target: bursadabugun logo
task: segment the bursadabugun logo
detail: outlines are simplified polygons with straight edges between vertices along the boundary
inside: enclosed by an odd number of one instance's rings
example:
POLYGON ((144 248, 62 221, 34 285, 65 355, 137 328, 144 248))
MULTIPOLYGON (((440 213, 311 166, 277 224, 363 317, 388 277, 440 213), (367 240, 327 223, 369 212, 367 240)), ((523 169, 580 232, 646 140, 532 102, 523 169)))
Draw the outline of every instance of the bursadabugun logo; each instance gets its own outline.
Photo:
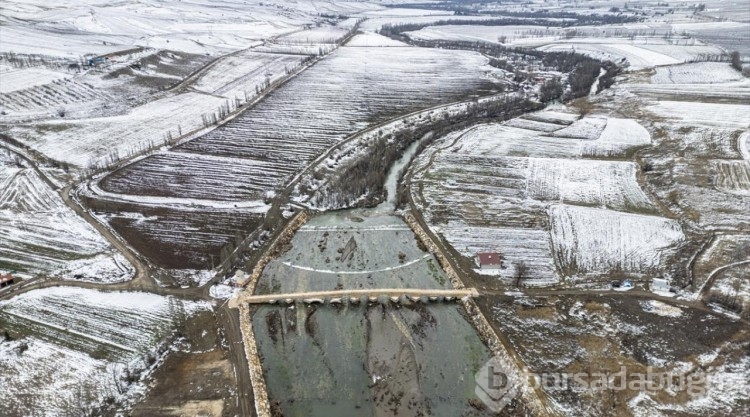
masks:
POLYGON ((509 380, 504 370, 503 362, 500 357, 492 357, 476 374, 475 379, 476 383, 475 394, 492 412, 499 412, 509 404, 519 394, 519 387, 509 380))
POLYGON ((646 372, 633 372, 623 366, 616 372, 544 373, 529 375, 529 380, 519 381, 510 381, 504 369, 503 360, 499 357, 492 357, 475 375, 476 386, 475 393, 492 412, 498 412, 508 405, 519 394, 522 382, 527 389, 536 389, 540 388, 549 393, 561 391, 587 392, 594 394, 604 391, 622 391, 649 392, 664 391, 672 395, 683 391, 693 398, 705 396, 710 383, 708 375, 699 369, 692 369, 679 372, 675 370, 659 370, 650 366, 639 369, 646 372))

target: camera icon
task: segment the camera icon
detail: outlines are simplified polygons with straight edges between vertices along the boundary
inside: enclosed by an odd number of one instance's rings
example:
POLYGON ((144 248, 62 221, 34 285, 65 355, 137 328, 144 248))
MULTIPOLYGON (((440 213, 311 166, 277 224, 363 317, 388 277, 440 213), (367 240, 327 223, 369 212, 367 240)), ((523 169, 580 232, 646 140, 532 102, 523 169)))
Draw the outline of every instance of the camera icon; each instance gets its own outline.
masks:
POLYGON ((510 381, 507 375, 504 371, 506 367, 501 358, 496 356, 490 359, 475 375, 475 394, 492 412, 499 412, 509 404, 519 393, 519 387, 512 381, 510 381))

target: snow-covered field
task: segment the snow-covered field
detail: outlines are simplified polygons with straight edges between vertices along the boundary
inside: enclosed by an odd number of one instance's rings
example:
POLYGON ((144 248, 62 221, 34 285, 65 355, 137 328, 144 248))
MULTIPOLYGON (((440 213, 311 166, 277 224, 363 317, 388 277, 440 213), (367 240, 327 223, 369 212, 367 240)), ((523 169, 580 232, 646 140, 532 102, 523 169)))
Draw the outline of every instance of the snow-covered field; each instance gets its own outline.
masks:
POLYGON ((743 128, 748 128, 750 125, 750 104, 732 104, 714 103, 675 101, 661 101, 653 105, 649 106, 649 110, 659 116, 675 120, 680 120, 695 125, 722 127, 743 128))
POLYGON ((544 27, 531 25, 523 26, 514 25, 502 26, 462 25, 441 25, 439 26, 429 26, 416 31, 406 33, 410 38, 420 40, 484 41, 484 42, 499 43, 510 46, 517 46, 532 47, 546 44, 559 39, 564 32, 559 28, 548 29, 544 27), (502 37, 503 42, 499 42, 502 37))
POLYGON ((84 353, 53 344, 34 337, 29 337, 18 341, 5 342, 0 340, 0 366, 4 370, 0 375, 0 386, 5 397, 3 411, 9 415, 33 415, 51 417, 63 415, 71 410, 79 409, 80 405, 90 406, 89 402, 97 402, 104 397, 114 397, 117 392, 116 381, 112 374, 119 372, 117 364, 101 359, 95 359, 84 353))
POLYGON ((53 416, 64 415, 82 404, 88 407, 108 398, 116 398, 140 387, 129 387, 121 378, 126 368, 131 373, 149 366, 142 359, 147 355, 155 355, 157 348, 163 348, 173 333, 177 323, 199 310, 209 308, 206 303, 188 302, 146 293, 109 293, 75 288, 57 287, 29 292, 0 303, 0 315, 5 329, 24 336, 15 341, 0 341, 0 384, 6 397, 3 410, 9 410, 12 415, 36 415, 53 416))
POLYGON ((566 205, 553 205, 550 210, 552 245, 557 260, 562 268, 570 273, 584 273, 612 270, 619 270, 629 272, 648 272, 658 270, 665 250, 672 248, 684 238, 680 225, 677 221, 658 217, 617 212, 606 210, 566 205))
MULTIPOLYGON (((489 66, 485 57, 471 52, 433 50, 408 47, 342 47, 330 56, 294 78, 251 109, 220 128, 168 151, 146 158, 114 173, 101 182, 101 188, 108 192, 127 194, 137 200, 137 196, 181 198, 194 201, 198 206, 207 201, 235 202, 239 205, 251 201, 260 201, 291 179, 310 161, 331 146, 368 125, 405 112, 465 98, 467 93, 496 87, 491 76, 497 71, 489 66)), ((161 214, 159 224, 169 223, 174 233, 182 230, 161 214)), ((234 235, 238 229, 232 228, 227 234, 234 235)), ((148 231, 149 236, 162 232, 148 231)), ((148 227, 150 221, 137 226, 148 227)))
POLYGON ((6 72, 2 72, 0 78, 0 94, 4 95, 14 91, 26 89, 40 85, 47 84, 60 79, 67 78, 67 74, 42 68, 30 68, 25 70, 14 70, 6 72))
POLYGON ((246 48, 252 42, 298 30, 315 20, 318 13, 355 13, 382 8, 366 3, 300 1, 290 8, 287 2, 277 0, 253 1, 239 3, 231 0, 219 2, 204 0, 185 2, 172 1, 157 4, 82 2, 68 2, 52 5, 42 0, 4 2, 3 16, 14 24, 3 24, 3 41, 0 47, 0 52, 9 51, 75 58, 88 53, 103 54, 137 46, 143 46, 202 54, 209 53, 213 54, 246 48), (29 21, 34 24, 22 24, 29 21))
POLYGON ((580 139, 595 140, 600 137, 608 122, 606 118, 594 117, 587 117, 574 122, 569 126, 555 131, 552 136, 580 139))
POLYGON ((695 84, 704 83, 711 84, 742 80, 742 74, 731 67, 729 63, 723 62, 698 62, 688 64, 660 67, 656 69, 656 74, 652 76, 651 82, 657 84, 695 84))
POLYGON ((403 47, 408 45, 404 43, 373 32, 365 32, 359 34, 350 40, 346 45, 348 47, 388 47, 392 46, 403 47))
POLYGON ((656 247, 643 246, 643 253, 637 253, 626 259, 622 254, 636 248, 638 244, 624 242, 592 232, 591 242, 586 241, 585 227, 605 228, 609 225, 619 230, 634 226, 645 232, 652 222, 669 224, 679 236, 667 233, 652 239, 659 249, 659 242, 668 241, 667 247, 681 239, 680 226, 675 222, 642 213, 656 214, 656 209, 635 178, 639 168, 631 161, 623 159, 631 149, 652 143, 649 132, 633 119, 610 118, 595 115, 576 121, 566 109, 555 108, 521 117, 502 124, 478 125, 440 139, 426 152, 420 155, 413 169, 418 186, 412 185, 412 192, 435 231, 443 235, 454 248, 469 258, 482 251, 499 251, 505 258, 505 267, 492 274, 512 279, 517 263, 524 262, 529 270, 527 283, 531 285, 554 283, 563 275, 575 275, 589 272, 606 273, 617 265, 641 272, 661 265, 656 247), (571 242, 587 246, 582 252, 603 244, 610 245, 582 261, 580 270, 560 261, 563 248, 557 239, 564 231, 581 228, 571 242), (562 223, 566 217, 552 207, 570 207, 578 226, 562 223), (581 220, 587 215, 591 221, 581 220))
MULTIPOLYGON (((274 82, 286 75, 287 71, 295 69, 304 57, 243 52, 220 60, 197 79, 191 91, 169 94, 111 117, 81 118, 69 117, 26 125, 13 125, 8 130, 9 134, 24 141, 50 158, 84 168, 100 163, 112 155, 125 156, 140 149, 164 142, 167 136, 175 138, 204 127, 204 116, 216 114, 221 106, 229 106, 233 111, 238 102, 245 103, 258 95, 265 82, 274 82)), ((84 101, 89 98, 82 93, 75 93, 75 100, 84 101)), ((99 93, 89 88, 94 96, 99 93)), ((45 86, 36 89, 45 89, 51 87, 45 86)))
POLYGON ((605 38, 584 38, 561 41, 543 46, 538 49, 546 51, 573 51, 591 56, 597 59, 609 60, 616 62, 623 60, 628 61, 630 69, 635 70, 657 66, 678 64, 692 60, 696 60, 705 55, 720 55, 724 52, 716 47, 695 42, 694 44, 669 44, 657 38, 647 43, 605 38))
POLYGON ((161 339, 170 333, 175 320, 205 306, 200 303, 186 303, 176 299, 145 293, 104 292, 68 287, 55 287, 49 289, 27 292, 7 301, 0 302, 0 311, 7 322, 12 322, 31 330, 35 336, 54 343, 92 354, 129 361, 158 344, 161 339))
POLYGON ((0 150, 0 265, 5 269, 16 270, 28 273, 99 282, 117 282, 129 279, 134 272, 130 264, 118 253, 87 223, 64 204, 60 197, 43 180, 37 172, 20 159, 13 160, 10 155, 0 150))
POLYGON ((285 71, 293 69, 300 64, 303 57, 286 55, 257 53, 251 49, 222 59, 208 72, 196 80, 192 87, 197 90, 215 95, 219 95, 231 99, 240 98, 244 101, 246 92, 255 95, 257 86, 262 86, 265 81, 273 82, 285 76, 285 71))
POLYGON ((467 131, 462 142, 465 146, 459 145, 459 152, 492 155, 555 157, 601 156, 605 157, 622 156, 631 148, 651 144, 649 132, 635 121, 631 119, 605 118, 598 116, 592 116, 577 121, 569 125, 560 125, 557 130, 551 131, 551 127, 512 121, 502 124, 482 125, 467 131))
POLYGON ((625 161, 573 160, 561 159, 528 158, 528 175, 526 179, 526 197, 538 200, 553 201, 590 206, 606 207, 622 210, 630 209, 632 210, 647 211, 652 208, 652 204, 636 182, 637 167, 633 162, 625 161))
POLYGON ((310 30, 301 31, 282 36, 276 39, 276 42, 280 44, 300 44, 304 45, 327 44, 334 44, 348 33, 348 29, 339 27, 329 26, 311 28, 310 30))
POLYGON ((734 193, 747 196, 750 196, 750 161, 745 160, 743 161, 717 161, 716 166, 717 176, 716 185, 719 189, 730 193, 734 193))
POLYGON ((2 68, 0 103, 1 119, 11 121, 1 130, 56 160, 84 168, 103 162, 114 155, 125 156, 203 127, 203 118, 218 114, 220 106, 236 107, 255 98, 264 87, 297 69, 308 56, 330 52, 348 31, 320 17, 320 13, 359 12, 381 8, 363 3, 299 2, 292 8, 285 7, 283 2, 253 2, 239 7, 231 1, 223 3, 200 1, 190 3, 170 2, 156 6, 116 4, 70 4, 51 6, 41 1, 5 3, 1 52, 8 52, 0 61, 2 68), (265 44, 309 48, 298 55, 257 53, 270 48, 265 44), (84 56, 108 54, 106 62, 96 67, 80 67, 87 61, 84 56), (28 64, 29 54, 44 54, 29 68, 15 68, 28 64), (195 75, 178 89, 173 88, 189 75, 195 75), (211 63, 203 72, 196 72, 204 65, 211 63), (249 6, 254 13, 244 13, 249 6))

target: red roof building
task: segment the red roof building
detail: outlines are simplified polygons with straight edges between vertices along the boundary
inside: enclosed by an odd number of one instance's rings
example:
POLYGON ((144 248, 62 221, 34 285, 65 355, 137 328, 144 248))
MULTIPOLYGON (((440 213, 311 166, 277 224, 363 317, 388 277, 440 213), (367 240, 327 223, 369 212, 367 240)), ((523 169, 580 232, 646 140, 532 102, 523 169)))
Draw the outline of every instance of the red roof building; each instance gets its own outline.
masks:
POLYGON ((476 257, 476 261, 478 265, 481 269, 497 269, 502 267, 502 261, 499 253, 491 252, 485 252, 483 253, 477 253, 476 257))
POLYGON ((4 287, 12 284, 15 282, 15 278, 9 273, 2 275, 0 275, 0 287, 4 287))

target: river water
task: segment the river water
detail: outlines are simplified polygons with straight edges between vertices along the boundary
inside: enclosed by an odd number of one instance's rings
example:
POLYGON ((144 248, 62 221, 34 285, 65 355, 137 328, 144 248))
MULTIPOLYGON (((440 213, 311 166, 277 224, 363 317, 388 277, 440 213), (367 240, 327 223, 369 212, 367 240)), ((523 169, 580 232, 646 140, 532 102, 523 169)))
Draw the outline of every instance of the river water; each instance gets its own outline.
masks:
MULTIPOLYGON (((491 415, 474 396, 474 375, 490 357, 490 353, 464 315, 464 309, 456 303, 396 304, 384 299, 375 303, 263 306, 256 311, 252 320, 272 408, 286 416, 327 417, 380 416, 474 416, 491 415)), ((394 215, 398 174, 408 163, 418 146, 417 142, 407 148, 402 158, 390 168, 386 185, 388 199, 376 208, 341 211, 314 217, 296 233, 289 248, 266 267, 258 285, 258 293, 277 293, 352 288, 449 288, 450 284, 433 256, 421 249, 414 235, 401 218, 394 215)))

